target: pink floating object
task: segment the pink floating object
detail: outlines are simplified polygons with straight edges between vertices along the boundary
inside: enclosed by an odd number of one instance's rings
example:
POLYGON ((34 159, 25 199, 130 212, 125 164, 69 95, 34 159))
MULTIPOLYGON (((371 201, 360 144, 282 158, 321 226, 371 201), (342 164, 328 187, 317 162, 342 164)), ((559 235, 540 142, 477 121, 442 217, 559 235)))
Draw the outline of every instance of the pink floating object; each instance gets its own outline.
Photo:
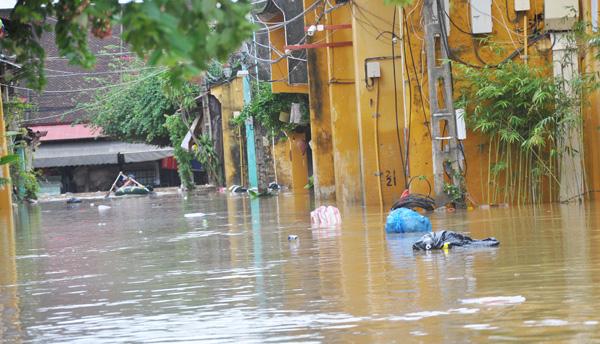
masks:
POLYGON ((330 206, 321 206, 311 212, 311 222, 313 226, 320 227, 329 227, 341 224, 341 216, 339 211, 336 207, 330 206))

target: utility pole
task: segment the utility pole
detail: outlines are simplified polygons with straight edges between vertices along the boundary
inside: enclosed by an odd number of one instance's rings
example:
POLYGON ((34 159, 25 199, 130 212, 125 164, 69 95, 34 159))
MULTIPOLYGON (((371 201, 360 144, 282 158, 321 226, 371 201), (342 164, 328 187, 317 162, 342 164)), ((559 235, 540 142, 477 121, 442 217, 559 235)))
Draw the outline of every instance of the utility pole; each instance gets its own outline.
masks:
POLYGON ((201 92, 203 95, 202 100, 202 104, 203 116, 206 124, 206 128, 208 132, 208 136, 212 142, 213 137, 212 124, 212 117, 210 111, 209 103, 210 99, 209 94, 208 79, 206 75, 202 78, 201 92))
POLYGON ((437 0, 424 0, 423 19, 425 26, 425 45, 427 61, 431 123, 432 154, 435 198, 438 204, 446 203, 448 197, 444 192, 445 176, 446 171, 450 175, 455 186, 461 186, 461 177, 458 173, 460 169, 460 164, 456 125, 456 117, 453 104, 453 90, 451 70, 447 52, 445 48, 447 38, 444 23, 438 15, 439 6, 444 6, 437 0))

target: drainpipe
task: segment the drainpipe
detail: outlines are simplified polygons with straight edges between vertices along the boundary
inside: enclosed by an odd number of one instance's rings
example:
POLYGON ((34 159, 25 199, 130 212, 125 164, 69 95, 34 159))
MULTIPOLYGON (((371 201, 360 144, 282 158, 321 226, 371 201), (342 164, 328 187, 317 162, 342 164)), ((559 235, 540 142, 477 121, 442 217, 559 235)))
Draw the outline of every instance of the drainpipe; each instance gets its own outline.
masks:
MULTIPOLYGON (((257 164, 256 160, 255 137, 253 118, 249 117, 245 121, 246 135, 247 161, 249 186, 252 188, 258 188, 257 164)), ((238 76, 243 76, 244 105, 248 105, 251 101, 251 88, 250 77, 246 66, 242 66, 242 70, 238 72, 238 76)))
POLYGON ((405 54, 404 15, 405 15, 402 7, 398 6, 399 17, 400 41, 399 40, 400 48, 400 53, 402 64, 401 68, 402 88, 403 109, 404 119, 404 146, 406 151, 405 162, 406 176, 410 178, 410 164, 409 149, 410 143, 408 138, 409 136, 409 112, 408 105, 411 100, 409 93, 411 91, 408 86, 409 81, 407 77, 408 72, 406 71, 405 54))
MULTIPOLYGON (((21 172, 22 171, 26 171, 25 149, 22 147, 17 147, 16 149, 16 153, 19 157, 19 163, 21 172)), ((25 196, 25 188, 23 178, 19 178, 17 188, 19 199, 23 200, 25 196)))
POLYGON ((208 136, 212 142, 213 137, 212 126, 212 117, 210 112, 209 103, 210 99, 209 98, 209 90, 208 83, 206 75, 202 81, 201 92, 204 94, 202 98, 202 106, 204 119, 206 120, 208 132, 208 136))

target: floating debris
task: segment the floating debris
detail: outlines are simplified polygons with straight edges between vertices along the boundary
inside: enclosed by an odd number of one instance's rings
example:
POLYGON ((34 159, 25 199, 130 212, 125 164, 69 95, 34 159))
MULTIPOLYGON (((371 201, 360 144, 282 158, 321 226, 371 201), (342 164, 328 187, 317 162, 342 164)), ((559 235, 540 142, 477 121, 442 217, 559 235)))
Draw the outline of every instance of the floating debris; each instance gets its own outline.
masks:
POLYGON ((329 227, 341 224, 342 220, 338 208, 331 206, 321 206, 316 209, 310 213, 312 225, 316 227, 329 227))
POLYGON ((466 304, 478 304, 490 306, 504 306, 517 304, 525 302, 526 298, 522 296, 518 295, 519 296, 497 296, 476 298, 466 299, 461 300, 461 303, 466 304))
POLYGON ((199 212, 197 213, 189 213, 184 215, 185 218, 195 218, 207 216, 205 215, 207 214, 199 212))

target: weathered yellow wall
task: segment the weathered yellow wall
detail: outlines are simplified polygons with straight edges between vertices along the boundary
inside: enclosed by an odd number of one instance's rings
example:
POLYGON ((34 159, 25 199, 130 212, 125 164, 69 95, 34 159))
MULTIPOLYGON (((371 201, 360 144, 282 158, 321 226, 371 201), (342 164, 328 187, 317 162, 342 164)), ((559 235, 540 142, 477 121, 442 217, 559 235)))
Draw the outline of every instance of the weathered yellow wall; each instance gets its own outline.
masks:
POLYGON ((275 164, 277 181, 280 185, 287 186, 292 185, 292 164, 288 140, 278 140, 273 147, 273 156, 275 164))
MULTIPOLYGON (((394 21, 394 8, 383 4, 383 0, 355 0, 334 10, 322 18, 319 24, 352 24, 352 29, 320 32, 309 38, 307 43, 353 41, 353 47, 308 49, 308 55, 312 137, 317 197, 323 193, 318 184, 324 186, 329 194, 336 195, 338 203, 360 201, 368 205, 379 205, 379 184, 381 187, 385 206, 389 206, 401 193, 407 181, 412 180, 411 191, 426 194, 433 188, 428 84, 421 10, 423 2, 416 2, 403 9, 404 17, 398 13, 394 21), (404 37, 396 46, 393 54, 400 56, 404 48, 405 60, 396 60, 396 89, 395 91, 392 59, 380 60, 381 76, 372 87, 365 87, 365 59, 392 55, 391 32, 404 37), (408 174, 405 181, 399 145, 409 151, 408 174), (405 114, 402 90, 403 85, 408 88, 405 114), (378 131, 375 130, 375 116, 378 112, 378 131), (381 157, 377 167, 376 151, 381 157), (394 103, 397 94, 397 118, 394 103), (407 77, 402 79, 402 67, 407 77), (405 137, 405 132, 410 132, 410 137, 405 137), (376 136, 380 143, 376 147, 376 136)), ((453 55, 473 65, 496 64, 525 44, 523 14, 515 14, 513 2, 494 1, 492 6, 493 34, 474 37, 466 32, 471 31, 469 1, 450 1, 449 13, 452 18, 449 34, 449 45, 453 55), (477 38, 486 38, 487 42, 480 42, 477 38)), ((467 189, 471 199, 478 204, 508 201, 511 195, 503 192, 504 176, 499 177, 495 186, 488 181, 489 170, 488 152, 496 150, 487 138, 470 131, 464 143, 466 162, 465 170, 467 189), (489 192, 493 189, 500 190, 495 197, 489 192)), ((591 190, 600 190, 600 157, 593 152, 600 143, 599 121, 600 94, 596 93, 590 97, 590 106, 583 109, 586 172, 591 190)), ((544 66, 551 62, 551 40, 545 38, 529 47, 528 63, 534 66, 544 66)), ((535 15, 543 13, 544 0, 532 0, 528 25, 534 24, 535 15)), ((305 15, 305 25, 312 25, 323 8, 319 6, 305 15)), ((598 71, 600 65, 588 55, 583 66, 588 71, 598 71)), ((543 189, 543 200, 550 201, 550 187, 556 187, 546 180, 543 189)), ((589 17, 590 0, 584 0, 582 10, 589 17)), ((459 96, 457 84, 461 81, 455 79, 455 96, 459 96)), ((305 8, 315 1, 305 0, 305 8)), ((513 59, 520 62, 523 56, 517 56, 513 59)), ((538 28, 542 29, 544 22, 539 22, 538 28)))
MULTIPOLYGON (((315 188, 314 189, 315 196, 319 201, 332 200, 336 198, 336 185, 334 167, 332 138, 331 121, 331 110, 328 93, 327 54, 325 49, 307 49, 308 63, 309 90, 311 136, 311 145, 313 157, 313 175, 315 188)), ((305 25, 309 26, 315 24, 319 14, 323 11, 323 6, 318 6, 315 10, 307 13, 305 16, 305 25)), ((323 32, 318 32, 308 39, 308 43, 324 40, 325 36, 323 32)), ((315 0, 305 0, 304 4, 307 9, 315 0)))
MULTIPOLYGON (((0 186, 0 224, 10 225, 12 228, 12 191, 10 185, 0 186)), ((5 125, 1 93, 0 95, 0 157, 8 154, 5 132, 5 125)), ((8 165, 2 165, 0 168, 0 177, 6 178, 10 178, 8 165)))
POLYGON ((304 186, 308 183, 308 167, 306 135, 303 133, 296 133, 292 132, 287 134, 287 138, 279 140, 275 145, 274 150, 274 155, 276 167, 277 179, 278 183, 288 187, 293 191, 300 191, 304 190, 304 186))
POLYGON ((394 83, 393 64, 396 63, 396 89, 401 90, 401 59, 391 59, 392 54, 399 57, 401 53, 399 45, 392 46, 392 36, 384 31, 398 32, 399 22, 393 23, 394 7, 384 5, 383 1, 356 0, 352 2, 354 13, 352 20, 353 29, 354 71, 356 78, 355 89, 361 153, 364 202, 371 205, 379 203, 379 187, 382 191, 384 204, 389 205, 399 197, 405 186, 400 146, 404 140, 402 130, 403 116, 401 95, 397 95, 398 106, 397 111, 394 102, 394 83), (373 86, 367 87, 365 83, 365 63, 368 58, 386 58, 378 61, 381 69, 381 77, 373 80, 373 86), (379 156, 379 167, 377 160, 377 152, 379 156), (379 145, 375 146, 378 139, 379 145))
MULTIPOLYGON (((600 155, 597 151, 600 146, 600 137, 598 128, 600 128, 600 91, 596 91, 588 97, 589 105, 584 107, 583 114, 584 125, 583 128, 585 156, 585 165, 588 185, 588 189, 593 191, 600 190, 600 155)), ((591 73, 600 71, 600 62, 593 56, 598 51, 589 51, 582 63, 584 71, 591 73)), ((591 7, 590 0, 583 0, 582 12, 586 21, 591 22, 591 7)), ((590 194, 593 198, 598 198, 598 194, 594 192, 590 194)))
MULTIPOLYGON (((331 110, 331 122, 333 145, 334 170, 338 203, 362 203, 362 180, 360 164, 360 144, 358 140, 358 119, 356 112, 355 84, 353 47, 347 47, 327 48, 328 93, 331 110)), ((351 13, 349 5, 332 12, 326 17, 327 21, 325 24, 334 25, 351 24, 351 13)), ((352 29, 347 29, 326 32, 326 43, 352 41, 352 29)))
POLYGON ((272 91, 275 93, 308 93, 308 86, 304 84, 297 84, 293 85, 288 82, 288 58, 281 58, 278 52, 283 54, 285 52, 284 48, 286 44, 285 31, 283 27, 272 30, 269 31, 269 39, 273 48, 271 55, 271 60, 277 60, 278 62, 271 64, 272 91))
POLYGON ((243 169, 240 165, 240 161, 243 154, 241 147, 241 140, 239 128, 232 125, 231 122, 236 111, 241 111, 243 107, 243 87, 242 78, 238 77, 230 82, 214 87, 209 91, 217 98, 221 104, 221 108, 223 135, 223 151, 226 186, 237 185, 243 185, 244 181, 242 179, 243 169))

